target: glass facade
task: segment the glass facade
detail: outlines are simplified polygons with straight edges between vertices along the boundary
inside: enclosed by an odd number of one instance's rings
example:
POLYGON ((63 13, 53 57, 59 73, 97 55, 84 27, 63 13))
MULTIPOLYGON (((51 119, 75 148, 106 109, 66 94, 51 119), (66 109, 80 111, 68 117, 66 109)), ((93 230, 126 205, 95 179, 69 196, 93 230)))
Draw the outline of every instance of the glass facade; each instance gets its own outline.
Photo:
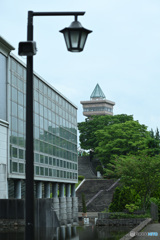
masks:
MULTIPOLYGON (((76 107, 69 102, 62 96, 36 75, 34 75, 34 155, 35 175, 35 179, 41 179, 48 181, 58 181, 58 179, 62 179, 67 182, 76 182, 77 180, 77 111, 76 107)), ((25 142, 26 120, 26 68, 11 56, 11 66, 10 70, 11 74, 10 89, 10 174, 14 175, 24 175, 25 171, 25 142)))
POLYGON ((84 113, 85 112, 88 112, 101 111, 113 112, 113 109, 108 107, 106 107, 100 106, 102 107, 98 106, 100 107, 91 107, 83 108, 84 113))

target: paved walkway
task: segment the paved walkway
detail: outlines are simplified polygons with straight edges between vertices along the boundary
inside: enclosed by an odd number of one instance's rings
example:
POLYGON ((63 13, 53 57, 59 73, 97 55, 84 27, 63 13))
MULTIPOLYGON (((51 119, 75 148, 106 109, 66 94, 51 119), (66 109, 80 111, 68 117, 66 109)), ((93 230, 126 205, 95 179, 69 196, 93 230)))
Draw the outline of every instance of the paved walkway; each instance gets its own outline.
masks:
POLYGON ((145 234, 144 233, 146 234, 147 232, 147 235, 143 236, 137 236, 132 239, 135 240, 144 240, 149 239, 147 240, 152 239, 160 239, 160 223, 152 223, 154 224, 149 224, 140 232, 137 234, 143 234, 141 233, 145 234), (148 234, 149 233, 158 233, 158 236, 147 236, 148 234))

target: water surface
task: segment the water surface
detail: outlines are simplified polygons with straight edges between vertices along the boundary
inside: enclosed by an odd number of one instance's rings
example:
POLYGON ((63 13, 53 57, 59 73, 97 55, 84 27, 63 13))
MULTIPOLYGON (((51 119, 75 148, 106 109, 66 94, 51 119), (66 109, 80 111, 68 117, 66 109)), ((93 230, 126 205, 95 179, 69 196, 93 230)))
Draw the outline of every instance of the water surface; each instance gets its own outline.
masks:
MULTIPOLYGON (((68 225, 70 226, 63 226, 59 228, 36 229, 36 233, 35 240, 118 240, 131 230, 131 228, 121 227, 98 227, 94 225, 90 224, 91 225, 83 226, 85 225, 74 226, 68 225)), ((24 240, 24 228, 19 228, 15 229, 6 229, 2 231, 2 229, 0 229, 0 240, 24 240)))

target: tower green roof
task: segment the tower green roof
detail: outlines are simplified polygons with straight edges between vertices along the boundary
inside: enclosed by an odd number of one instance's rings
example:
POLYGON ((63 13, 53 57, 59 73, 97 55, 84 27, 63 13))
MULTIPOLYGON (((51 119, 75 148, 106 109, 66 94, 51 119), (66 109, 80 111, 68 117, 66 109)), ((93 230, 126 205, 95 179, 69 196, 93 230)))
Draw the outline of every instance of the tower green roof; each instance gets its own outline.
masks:
POLYGON ((99 85, 100 84, 97 84, 90 97, 92 99, 96 98, 100 98, 101 99, 106 98, 102 90, 99 85))

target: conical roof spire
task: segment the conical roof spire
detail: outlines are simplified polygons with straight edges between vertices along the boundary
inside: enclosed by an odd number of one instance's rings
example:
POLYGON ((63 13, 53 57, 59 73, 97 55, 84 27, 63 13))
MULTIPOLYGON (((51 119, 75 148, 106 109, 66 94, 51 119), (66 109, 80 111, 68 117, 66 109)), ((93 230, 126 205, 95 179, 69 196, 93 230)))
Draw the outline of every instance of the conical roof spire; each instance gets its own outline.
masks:
POLYGON ((99 84, 97 84, 90 97, 92 99, 98 98, 103 99, 105 99, 106 98, 101 88, 100 88, 99 84))

